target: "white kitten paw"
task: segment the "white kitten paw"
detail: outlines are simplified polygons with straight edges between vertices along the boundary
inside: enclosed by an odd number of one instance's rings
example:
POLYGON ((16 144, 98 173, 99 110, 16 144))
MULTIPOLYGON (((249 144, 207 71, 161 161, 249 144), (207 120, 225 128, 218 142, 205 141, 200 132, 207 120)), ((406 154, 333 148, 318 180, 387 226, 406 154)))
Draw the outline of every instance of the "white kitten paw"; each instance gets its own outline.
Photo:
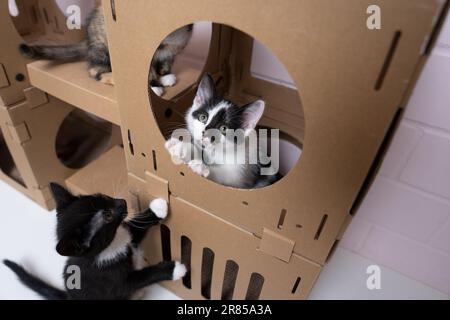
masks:
POLYGON ((165 87, 170 87, 175 85, 177 81, 177 79, 175 75, 173 74, 168 74, 159 78, 159 82, 165 87))
POLYGON ((151 88, 156 95, 161 96, 163 95, 164 91, 165 90, 161 87, 154 87, 152 86, 151 88))
POLYGON ((170 138, 167 142, 166 140, 165 146, 171 156, 174 163, 178 165, 183 163, 187 163, 189 159, 190 155, 190 144, 188 143, 184 143, 181 141, 175 138, 170 138))
POLYGON ((188 164, 189 167, 193 172, 206 178, 207 177, 209 176, 210 172, 207 166, 203 164, 204 163, 200 160, 190 160, 188 164))
POLYGON ((181 262, 176 261, 175 264, 174 270, 173 271, 173 275, 172 277, 173 281, 179 280, 185 276, 187 272, 187 269, 185 265, 180 263, 181 262))
POLYGON ((161 219, 165 219, 167 217, 168 211, 168 206, 167 202, 164 199, 159 198, 152 200, 149 206, 149 207, 157 217, 161 219))

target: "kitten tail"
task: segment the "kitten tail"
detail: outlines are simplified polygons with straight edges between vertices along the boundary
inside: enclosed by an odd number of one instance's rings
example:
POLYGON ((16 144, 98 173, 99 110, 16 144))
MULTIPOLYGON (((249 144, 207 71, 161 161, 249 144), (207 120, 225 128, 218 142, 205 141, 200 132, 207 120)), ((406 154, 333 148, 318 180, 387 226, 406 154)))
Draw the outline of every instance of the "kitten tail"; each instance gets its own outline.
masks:
POLYGON ((16 263, 12 261, 8 260, 3 260, 3 263, 16 274, 22 283, 40 295, 44 298, 48 300, 67 300, 67 296, 65 292, 61 290, 55 288, 51 286, 34 276, 29 273, 22 267, 16 263))

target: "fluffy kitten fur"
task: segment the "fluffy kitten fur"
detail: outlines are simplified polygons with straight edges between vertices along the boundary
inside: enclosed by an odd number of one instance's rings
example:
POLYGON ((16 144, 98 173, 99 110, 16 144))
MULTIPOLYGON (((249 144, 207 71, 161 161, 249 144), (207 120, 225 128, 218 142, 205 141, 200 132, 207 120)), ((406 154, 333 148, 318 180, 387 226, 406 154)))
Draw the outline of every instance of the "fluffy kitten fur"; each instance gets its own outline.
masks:
MULTIPOLYGON (((66 61, 84 59, 88 61, 89 67, 89 74, 97 80, 109 84, 115 84, 111 75, 112 70, 110 58, 104 17, 102 7, 100 6, 92 11, 87 22, 87 28, 86 39, 80 43, 67 45, 44 45, 30 46, 25 44, 21 44, 19 49, 23 56, 27 58, 35 58, 66 61)), ((175 75, 171 74, 171 69, 175 56, 179 54, 184 48, 188 42, 192 34, 193 25, 188 25, 175 31, 165 38, 156 51, 153 59, 149 76, 149 86, 157 95, 162 95, 164 91, 164 87, 172 86, 176 83, 176 79, 175 75)))
POLYGON ((14 271, 23 284, 34 290, 44 298, 52 300, 93 299, 129 299, 133 298, 146 287, 154 283, 166 280, 178 280, 186 274, 186 267, 178 262, 165 261, 154 266, 144 267, 139 247, 149 227, 156 224, 167 215, 167 203, 161 199, 153 200, 149 208, 132 221, 123 221, 127 215, 127 206, 124 200, 110 198, 104 195, 74 196, 62 187, 52 183, 51 188, 57 203, 57 233, 58 243, 56 249, 58 253, 68 258, 64 271, 65 291, 54 288, 31 274, 14 262, 5 259, 4 264, 14 271), (79 266, 81 278, 80 282, 81 288, 75 289, 67 287, 72 273, 70 266, 79 266))
POLYGON ((261 163, 250 164, 249 154, 261 154, 261 150, 259 145, 248 144, 249 135, 255 128, 263 114, 265 106, 264 101, 258 100, 244 106, 240 107, 218 95, 212 78, 206 73, 199 84, 193 104, 186 114, 185 119, 192 141, 186 142, 173 137, 166 142, 166 148, 173 157, 184 162, 196 173, 221 184, 237 188, 249 189, 262 187, 272 184, 281 178, 280 174, 266 175, 261 175, 261 163), (226 137, 226 133, 228 129, 244 131, 245 143, 250 146, 244 151, 245 163, 240 164, 231 159, 221 163, 216 157, 222 155, 216 150, 236 150, 237 142, 226 137), (191 159, 191 147, 198 149, 202 155, 202 159, 191 159), (208 135, 208 129, 217 129, 221 134, 219 140, 208 135))

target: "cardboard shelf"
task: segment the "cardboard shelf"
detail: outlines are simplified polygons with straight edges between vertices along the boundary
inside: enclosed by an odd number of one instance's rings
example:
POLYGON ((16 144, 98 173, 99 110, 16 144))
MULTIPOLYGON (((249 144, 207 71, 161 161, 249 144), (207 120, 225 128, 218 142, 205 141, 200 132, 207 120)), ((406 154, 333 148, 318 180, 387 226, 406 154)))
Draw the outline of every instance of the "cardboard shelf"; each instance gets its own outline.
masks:
POLYGON ((115 146, 85 167, 67 179, 66 184, 71 191, 76 194, 93 194, 100 193, 117 198, 124 198, 127 193, 127 170, 124 150, 119 146, 115 146))
POLYGON ((165 92, 162 98, 168 100, 177 100, 177 97, 181 96, 185 91, 196 85, 197 81, 201 74, 202 70, 194 67, 186 65, 178 67, 176 63, 173 68, 173 72, 177 77, 177 82, 175 86, 165 88, 165 92))
POLYGON ((120 126, 120 117, 115 94, 115 88, 90 78, 88 74, 88 67, 86 62, 58 63, 48 61, 40 60, 31 63, 27 65, 28 72, 31 84, 57 98, 108 121, 120 126))

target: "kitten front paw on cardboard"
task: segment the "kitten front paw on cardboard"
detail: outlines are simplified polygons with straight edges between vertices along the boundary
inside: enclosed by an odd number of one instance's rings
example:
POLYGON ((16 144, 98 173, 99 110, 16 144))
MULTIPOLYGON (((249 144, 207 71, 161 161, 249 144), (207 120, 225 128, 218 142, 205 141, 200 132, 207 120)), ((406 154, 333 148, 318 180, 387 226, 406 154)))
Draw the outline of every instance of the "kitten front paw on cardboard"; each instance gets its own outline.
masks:
POLYGON ((164 199, 158 198, 150 202, 150 203, 149 207, 151 211, 153 211, 156 216, 161 219, 165 219, 167 217, 168 213, 168 206, 167 202, 164 199))
POLYGON ((177 139, 173 137, 166 141, 165 146, 165 147, 171 156, 174 163, 178 165, 183 163, 187 163, 189 160, 191 152, 190 145, 189 143, 185 143, 177 139))
POLYGON ((188 164, 189 167, 193 172, 206 178, 207 177, 209 176, 210 172, 207 166, 200 160, 190 160, 188 164))

